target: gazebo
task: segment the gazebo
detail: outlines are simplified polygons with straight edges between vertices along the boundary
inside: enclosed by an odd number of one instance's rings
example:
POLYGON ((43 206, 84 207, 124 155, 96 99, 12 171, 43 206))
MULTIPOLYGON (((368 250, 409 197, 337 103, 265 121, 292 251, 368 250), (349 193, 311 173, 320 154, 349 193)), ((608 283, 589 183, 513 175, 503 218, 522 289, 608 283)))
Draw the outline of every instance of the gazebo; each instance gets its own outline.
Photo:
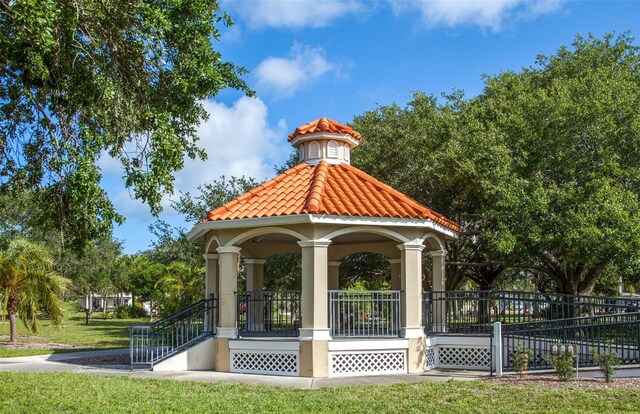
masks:
MULTIPOLYGON (((217 325, 212 343, 213 369, 220 371, 318 377, 379 373, 420 372, 425 370, 426 338, 423 323, 423 288, 428 285, 423 279, 422 253, 425 248, 432 258, 431 289, 445 291, 445 239, 456 237, 461 230, 458 224, 350 165, 350 153, 362 140, 361 135, 347 126, 326 118, 320 118, 297 128, 287 139, 299 154, 299 164, 232 201, 212 211, 190 231, 187 238, 202 242, 205 247, 206 273, 206 295, 217 297, 217 325), (380 253, 389 259, 391 272, 391 291, 364 291, 340 290, 338 275, 340 260, 349 255, 364 252, 380 253), (263 273, 265 260, 278 253, 300 253, 302 263, 301 292, 264 292, 263 273), (246 292, 237 291, 241 257, 246 270, 246 292)), ((444 322, 436 319, 445 312, 433 312, 432 329, 444 329, 444 322)))

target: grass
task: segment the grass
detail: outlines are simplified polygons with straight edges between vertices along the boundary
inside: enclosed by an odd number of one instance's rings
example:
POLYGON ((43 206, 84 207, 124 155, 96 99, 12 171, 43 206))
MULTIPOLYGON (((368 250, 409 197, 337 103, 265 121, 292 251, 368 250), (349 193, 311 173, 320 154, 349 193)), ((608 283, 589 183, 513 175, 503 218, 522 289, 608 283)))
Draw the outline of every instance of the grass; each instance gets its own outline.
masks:
POLYGON ((579 413, 604 412, 640 412, 640 394, 637 390, 617 388, 605 389, 583 389, 577 388, 549 389, 535 386, 517 387, 484 381, 406 384, 387 386, 367 386, 332 388, 309 390, 247 385, 109 377, 62 373, 16 373, 0 372, 0 383, 8 385, 0 388, 0 405, 6 413, 122 413, 126 412, 145 413, 255 413, 315 413, 324 412, 347 413, 399 413, 449 412, 453 413, 482 412, 498 413, 545 412, 579 413))
MULTIPOLYGON (((77 312, 75 303, 66 301, 63 305, 64 319, 62 327, 52 326, 50 320, 39 320, 39 331, 37 335, 33 335, 26 330, 21 321, 17 323, 18 335, 18 343, 52 343, 74 345, 74 349, 61 349, 45 348, 31 349, 27 348, 11 349, 0 346, 0 358, 5 357, 24 356, 84 350, 124 348, 129 347, 129 333, 128 326, 135 324, 148 324, 148 318, 140 319, 104 319, 102 313, 94 313, 94 318, 85 326, 85 312, 77 312)), ((0 322, 0 335, 3 341, 8 341, 9 329, 8 321, 0 322)))

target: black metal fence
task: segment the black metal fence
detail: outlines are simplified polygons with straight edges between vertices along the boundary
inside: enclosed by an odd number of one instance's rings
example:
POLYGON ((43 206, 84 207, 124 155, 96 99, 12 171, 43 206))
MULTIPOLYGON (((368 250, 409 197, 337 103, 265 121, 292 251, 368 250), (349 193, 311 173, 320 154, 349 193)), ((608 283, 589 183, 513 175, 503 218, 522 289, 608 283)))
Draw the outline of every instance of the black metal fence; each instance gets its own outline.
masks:
POLYGON ((330 290, 329 295, 329 318, 330 330, 332 338, 345 337, 396 337, 400 336, 401 320, 401 312, 400 305, 401 291, 369 291, 347 290, 330 290))
POLYGON ((537 322, 548 320, 568 319, 584 316, 593 316, 640 311, 640 301, 636 299, 588 296, 567 295, 554 293, 538 293, 507 291, 438 291, 434 292, 425 292, 423 298, 423 313, 425 330, 429 333, 450 334, 473 334, 490 335, 492 323, 499 321, 505 323, 537 322))
POLYGON ((215 333, 217 301, 212 294, 210 298, 202 300, 174 314, 160 320, 150 325, 144 325, 130 326, 130 363, 132 368, 136 365, 148 365, 152 367, 156 363, 179 352, 206 337, 215 333))
POLYGON ((237 305, 238 334, 242 337, 298 337, 301 320, 300 291, 249 291, 249 292, 236 292, 237 305))
POLYGON ((596 364, 591 354, 592 350, 598 354, 611 350, 621 357, 623 365, 640 364, 640 312, 612 314, 544 321, 502 324, 502 364, 503 370, 514 370, 514 354, 519 350, 530 350, 529 370, 552 368, 546 359, 544 355, 552 355, 569 351, 573 354, 578 367, 595 366, 596 364))

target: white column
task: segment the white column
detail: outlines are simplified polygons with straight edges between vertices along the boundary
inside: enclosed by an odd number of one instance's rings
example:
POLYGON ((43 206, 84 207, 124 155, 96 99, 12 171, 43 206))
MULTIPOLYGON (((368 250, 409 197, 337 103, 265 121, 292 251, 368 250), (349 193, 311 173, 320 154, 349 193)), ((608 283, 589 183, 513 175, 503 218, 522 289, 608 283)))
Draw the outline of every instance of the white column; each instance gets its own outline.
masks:
POLYGON ((212 293, 217 299, 219 293, 218 282, 218 254, 207 253, 202 256, 205 260, 205 268, 206 272, 205 285, 205 298, 209 298, 212 293))
POLYGON ((339 271, 340 261, 328 261, 328 290, 339 290, 339 271))
POLYGON ((401 273, 401 261, 400 257, 395 259, 389 259, 390 266, 391 286, 391 290, 402 290, 401 273))
POLYGON ((237 330, 236 299, 238 273, 239 267, 239 260, 241 248, 234 246, 226 246, 217 248, 219 255, 219 264, 220 268, 219 283, 219 298, 218 302, 219 322, 217 329, 217 338, 237 338, 237 330))
MULTIPOLYGON (((429 252, 432 258, 433 267, 432 276, 432 291, 446 291, 446 276, 445 267, 447 250, 437 250, 429 252)), ((431 330, 434 332, 446 332, 446 304, 442 295, 438 297, 443 300, 433 300, 438 298, 432 297, 432 321, 433 325, 431 330)))
POLYGON ((302 318, 302 327, 300 330, 300 339, 323 340, 330 340, 328 321, 328 249, 331 240, 322 240, 301 241, 297 243, 301 246, 302 255, 302 292, 301 296, 302 318))
MULTIPOLYGON (((264 288, 264 259, 244 259, 246 274, 247 292, 255 292, 252 297, 254 299, 264 299, 262 292, 264 288)), ((264 331, 264 302, 256 301, 248 301, 246 311, 247 313, 248 323, 251 329, 257 331, 264 331)))
POLYGON ((401 252, 401 285, 402 293, 401 297, 402 301, 401 305, 402 315, 402 336, 406 338, 420 338, 424 336, 424 332, 422 322, 422 252, 424 245, 417 243, 405 243, 397 246, 401 252))

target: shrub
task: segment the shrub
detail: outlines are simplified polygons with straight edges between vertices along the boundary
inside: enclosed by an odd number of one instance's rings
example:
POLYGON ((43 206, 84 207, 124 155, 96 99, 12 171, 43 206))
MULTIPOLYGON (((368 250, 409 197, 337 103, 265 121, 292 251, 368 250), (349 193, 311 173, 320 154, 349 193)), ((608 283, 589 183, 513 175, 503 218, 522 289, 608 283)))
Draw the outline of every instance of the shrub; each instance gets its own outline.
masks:
POLYGON ((609 343, 606 351, 602 354, 598 354, 593 348, 591 351, 591 355, 594 360, 597 364, 604 376, 607 383, 612 382, 615 373, 617 369, 620 365, 622 361, 620 357, 616 352, 611 350, 611 343, 609 343))
POLYGON ((529 364, 533 356, 532 350, 527 348, 523 348, 522 346, 518 346, 516 350, 513 355, 513 363, 517 373, 521 377, 526 375, 529 367, 529 364))
MULTIPOLYGON (((114 313, 114 317, 118 319, 127 319, 133 317, 132 312, 132 307, 129 305, 122 305, 115 308, 114 313)), ((142 317, 147 316, 147 312, 144 308, 141 303, 137 302, 136 301, 135 305, 135 317, 142 317)))
MULTIPOLYGON (((565 382, 569 381, 575 377, 574 363, 572 351, 572 347, 568 347, 563 353, 562 350, 559 354, 555 355, 546 355, 544 358, 554 369, 559 380, 565 382)), ((562 347, 560 346, 557 348, 562 349, 562 347)))

